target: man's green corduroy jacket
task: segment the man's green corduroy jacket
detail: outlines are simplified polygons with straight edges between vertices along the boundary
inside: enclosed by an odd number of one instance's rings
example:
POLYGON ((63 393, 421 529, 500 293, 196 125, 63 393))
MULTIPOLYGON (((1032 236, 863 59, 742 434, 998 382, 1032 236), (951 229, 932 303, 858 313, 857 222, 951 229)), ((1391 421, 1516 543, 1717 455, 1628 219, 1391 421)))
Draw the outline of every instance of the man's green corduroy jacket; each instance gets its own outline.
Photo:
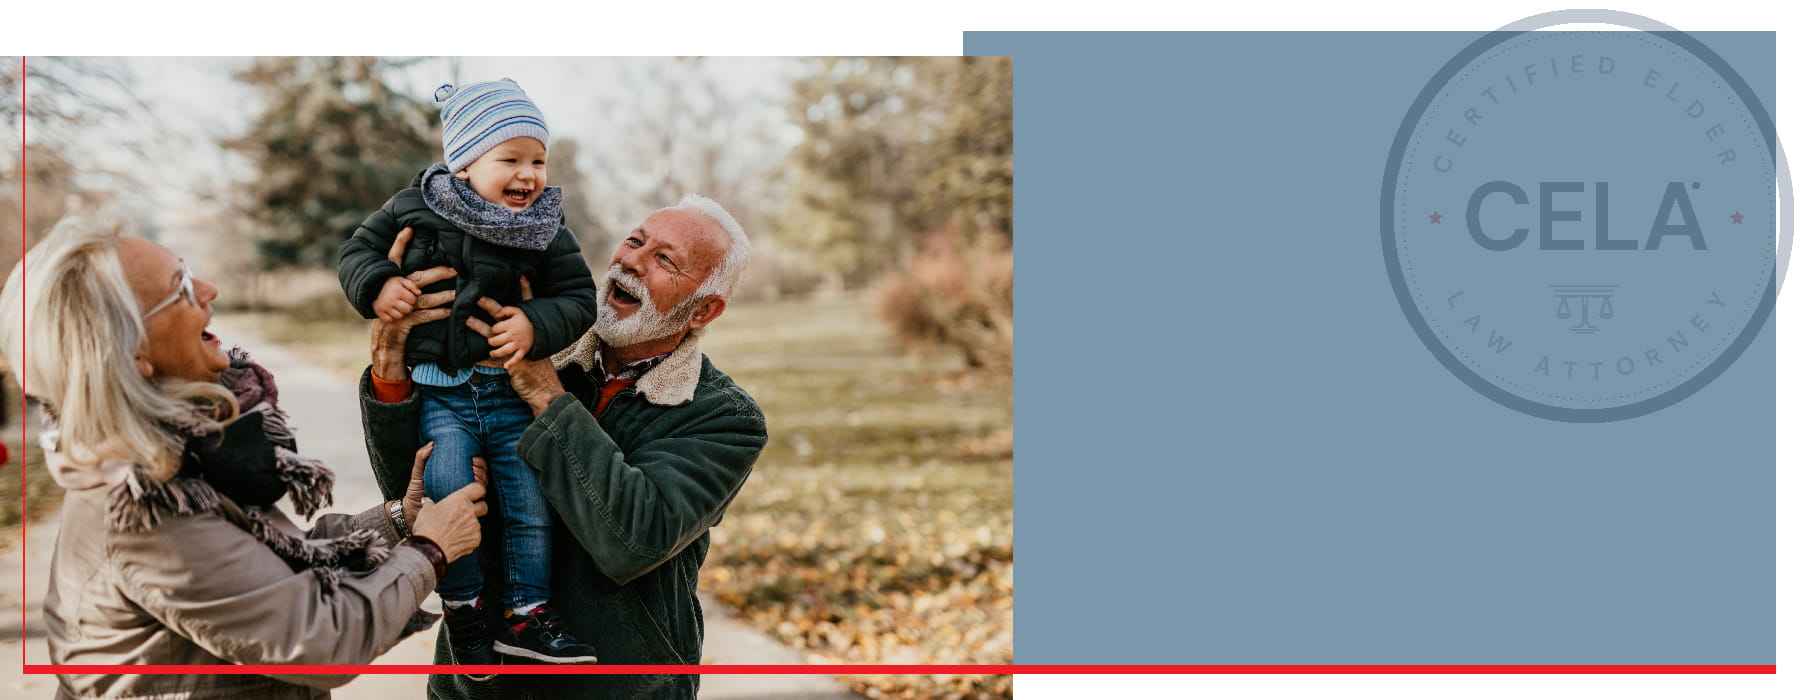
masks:
MULTIPOLYGON (((558 371, 565 390, 525 431, 518 446, 522 459, 535 470, 555 518, 552 550, 551 599, 574 636, 595 646, 600 664, 699 664, 704 623, 696 592, 699 569, 708 552, 709 528, 719 523, 768 439, 762 412, 754 400, 699 352, 697 338, 691 337, 636 383, 615 396, 596 420, 594 409, 600 393, 589 358, 558 371)), ((430 697, 570 700, 574 698, 693 698, 698 690, 698 675, 503 675, 479 684, 459 675, 434 675, 429 683, 430 697)), ((363 420, 372 465, 385 497, 395 500, 403 495, 417 446, 418 393, 394 405, 375 401, 367 370, 361 384, 363 420)), ((481 549, 489 587, 498 585, 498 529, 490 511, 481 549)), ((445 637, 441 629, 434 663, 451 663, 445 637)))

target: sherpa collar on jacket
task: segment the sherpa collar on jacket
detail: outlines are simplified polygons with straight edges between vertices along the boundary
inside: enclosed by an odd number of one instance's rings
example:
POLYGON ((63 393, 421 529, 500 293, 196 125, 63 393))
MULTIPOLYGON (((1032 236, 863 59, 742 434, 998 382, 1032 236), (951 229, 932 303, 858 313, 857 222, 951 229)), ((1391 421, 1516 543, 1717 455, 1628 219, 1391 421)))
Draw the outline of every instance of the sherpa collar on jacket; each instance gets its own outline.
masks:
MULTIPOLYGON (((660 363, 636 381, 635 388, 652 404, 670 406, 692 402, 701 372, 702 356, 699 347, 699 340, 706 328, 693 331, 660 363)), ((584 372, 593 373, 602 342, 594 329, 590 328, 577 342, 553 356, 553 365, 560 370, 572 364, 580 365, 584 372)))

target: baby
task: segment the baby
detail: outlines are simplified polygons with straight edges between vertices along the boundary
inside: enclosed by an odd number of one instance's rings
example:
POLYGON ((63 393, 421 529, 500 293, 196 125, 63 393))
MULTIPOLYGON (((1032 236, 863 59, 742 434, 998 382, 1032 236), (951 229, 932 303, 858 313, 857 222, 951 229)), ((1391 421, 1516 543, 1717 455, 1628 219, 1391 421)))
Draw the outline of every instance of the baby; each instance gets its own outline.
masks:
MULTIPOLYGON (((493 652, 551 663, 593 663, 593 648, 569 636, 549 606, 550 516, 533 471, 517 456, 517 442, 534 415, 513 390, 504 366, 522 359, 543 359, 571 344, 596 322, 596 286, 571 231, 562 225, 561 188, 546 186, 548 131, 540 111, 513 80, 439 88, 445 162, 431 166, 366 220, 340 250, 340 281, 350 301, 364 317, 398 321, 411 311, 419 295, 454 288, 449 319, 417 325, 407 337, 405 360, 420 394, 420 440, 436 443, 425 467, 426 496, 439 500, 471 481, 470 458, 484 455, 501 526, 500 568, 508 577, 498 588, 506 616, 497 622, 483 600, 481 557, 466 556, 450 564, 438 585, 454 660, 462 664, 494 664, 493 652), (439 265, 454 267, 457 277, 421 288, 403 275, 439 265), (400 266, 386 257, 402 229, 413 232, 400 266), (492 338, 484 337, 464 324, 472 316, 492 325, 492 338), (476 304, 485 295, 505 307, 491 318, 476 304), (528 280, 533 298, 522 298, 520 278, 528 280)), ((375 377, 378 386, 409 378, 375 377)))

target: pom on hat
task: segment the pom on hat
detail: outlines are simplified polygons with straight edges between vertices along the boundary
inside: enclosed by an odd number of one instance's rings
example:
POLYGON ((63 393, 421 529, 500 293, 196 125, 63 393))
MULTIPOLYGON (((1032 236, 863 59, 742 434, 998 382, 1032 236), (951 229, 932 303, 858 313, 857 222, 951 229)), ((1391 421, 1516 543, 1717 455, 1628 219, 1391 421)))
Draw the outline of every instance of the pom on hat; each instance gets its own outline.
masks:
POLYGON ((542 113, 518 85, 510 79, 475 83, 458 87, 445 84, 434 93, 441 105, 440 113, 445 162, 453 172, 462 170, 492 148, 512 138, 529 137, 539 140, 547 150, 551 139, 542 113))

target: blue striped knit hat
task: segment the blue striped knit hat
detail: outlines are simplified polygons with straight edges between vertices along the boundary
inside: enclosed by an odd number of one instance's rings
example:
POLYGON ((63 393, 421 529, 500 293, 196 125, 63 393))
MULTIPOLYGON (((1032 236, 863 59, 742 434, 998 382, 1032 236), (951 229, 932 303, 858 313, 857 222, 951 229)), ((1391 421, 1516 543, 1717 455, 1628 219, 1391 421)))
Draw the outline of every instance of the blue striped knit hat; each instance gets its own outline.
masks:
POLYGON ((520 87, 511 78, 499 81, 474 83, 458 87, 447 84, 437 90, 434 98, 443 105, 440 111, 445 162, 452 172, 460 171, 498 144, 517 137, 537 138, 548 149, 550 141, 546 123, 541 112, 520 87))

